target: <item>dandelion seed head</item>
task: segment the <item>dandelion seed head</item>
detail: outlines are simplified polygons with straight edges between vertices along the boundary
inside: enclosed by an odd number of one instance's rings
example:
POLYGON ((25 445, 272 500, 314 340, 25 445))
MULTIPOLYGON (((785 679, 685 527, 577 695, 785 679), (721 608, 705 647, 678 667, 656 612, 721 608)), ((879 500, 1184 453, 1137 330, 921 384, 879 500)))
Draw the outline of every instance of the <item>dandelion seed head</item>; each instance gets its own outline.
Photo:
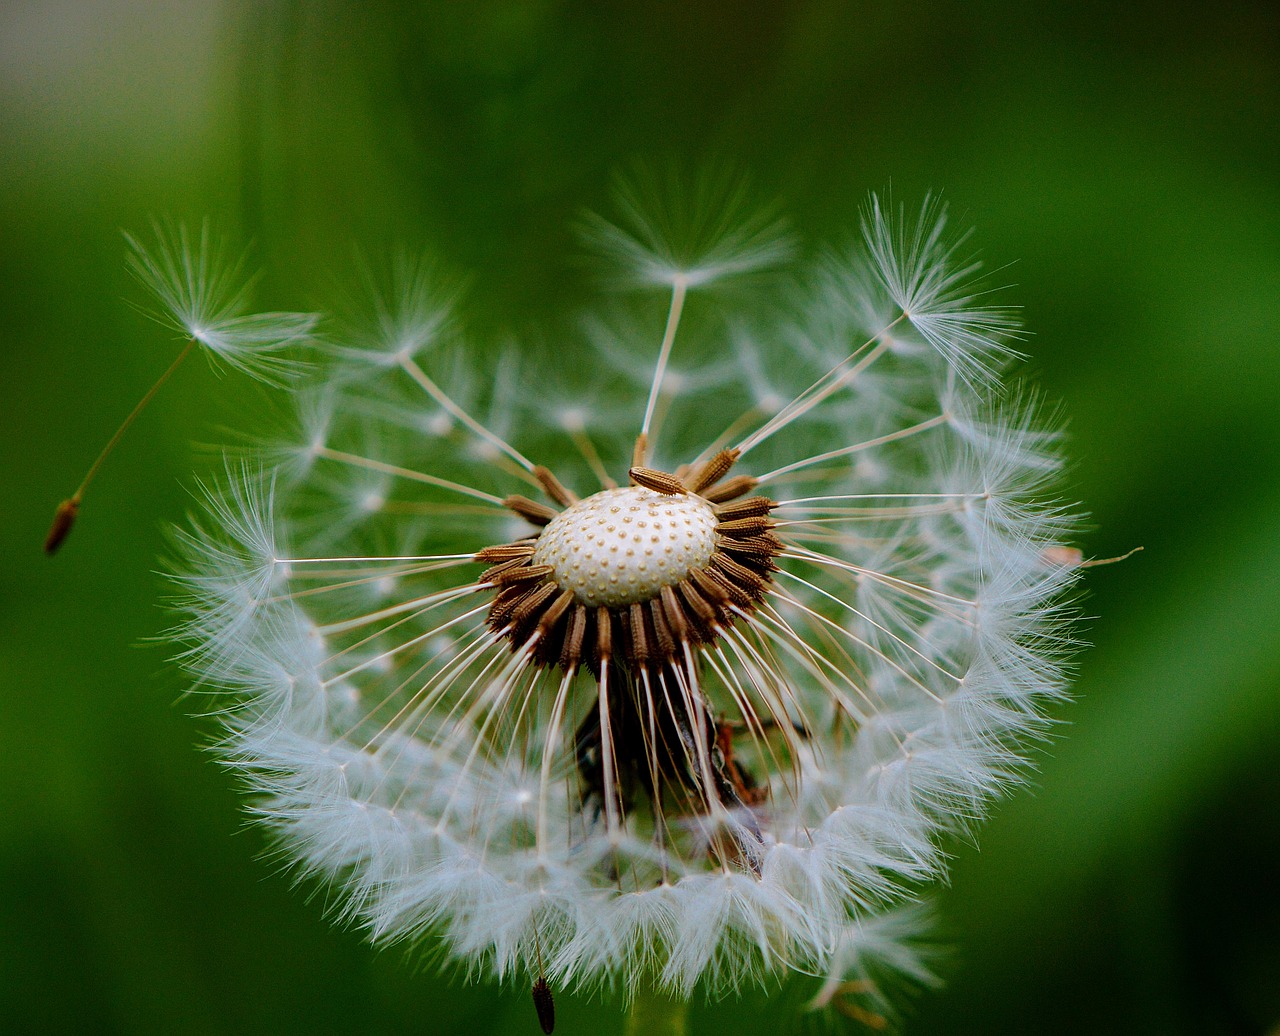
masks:
POLYGON ((888 1014, 871 983, 886 969, 926 983, 929 973, 910 944, 923 916, 907 907, 918 885, 945 873, 944 836, 971 828, 992 797, 1021 778, 1029 745, 1046 734, 1045 707, 1061 695, 1072 636, 1066 599, 1081 566, 1068 561, 1074 513, 1051 497, 1058 465, 1053 420, 1030 392, 1002 388, 1012 325, 976 291, 932 201, 912 221, 873 200, 861 246, 835 251, 719 320, 709 286, 794 259, 794 247, 773 216, 745 218, 732 190, 718 210, 704 197, 649 211, 632 194, 618 223, 588 221, 586 234, 665 298, 666 316, 583 321, 585 342, 558 351, 548 374, 506 352, 490 371, 438 342, 462 333, 428 277, 404 275, 397 295, 379 295, 370 340, 334 343, 315 396, 301 395, 304 464, 284 461, 274 474, 234 470, 195 528, 185 533, 188 665, 227 698, 221 750, 299 871, 334 885, 340 914, 381 941, 434 942, 474 975, 538 974, 554 986, 722 993, 798 972, 823 978, 816 1006, 888 1014), (669 223, 697 224, 673 239, 669 223))

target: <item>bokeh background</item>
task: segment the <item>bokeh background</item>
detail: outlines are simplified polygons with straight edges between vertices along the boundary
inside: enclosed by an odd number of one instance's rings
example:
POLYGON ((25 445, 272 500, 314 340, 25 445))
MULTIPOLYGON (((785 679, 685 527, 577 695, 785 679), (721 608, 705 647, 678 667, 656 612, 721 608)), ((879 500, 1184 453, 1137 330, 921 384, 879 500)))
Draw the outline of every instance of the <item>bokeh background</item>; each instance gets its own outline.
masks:
MULTIPOLYGON (((636 158, 733 162, 786 206, 811 241, 848 237, 867 190, 891 185, 900 201, 940 188, 1025 308, 1032 373, 1069 416, 1072 489, 1094 516, 1087 554, 1146 553, 1088 576, 1091 650, 1032 787, 1000 805, 977 845, 956 844, 953 882, 939 896, 947 987, 916 999, 906 1024, 912 1033, 1258 1034, 1280 1032, 1280 16, 1274 3, 854 3, 545 0, 450 3, 119 0, 7 0, 0 8, 0 960, 0 1031, 7 1033, 534 1033, 527 993, 447 980, 398 951, 380 953, 324 920, 324 893, 290 886, 243 820, 230 780, 199 747, 213 731, 184 701, 164 643, 163 529, 185 513, 191 482, 258 402, 245 382, 193 363, 164 392, 106 467, 63 554, 50 561, 39 550, 50 513, 178 345, 134 310, 119 229, 143 230, 154 215, 213 221, 254 248, 266 308, 326 308, 359 252, 377 258, 393 245, 427 246, 473 279, 468 314, 478 326, 519 335, 589 300, 568 226, 581 208, 607 205, 609 173, 636 158)), ((776 1031, 789 1024, 795 998, 751 996, 692 1012, 694 1033, 776 1031)), ((559 997, 560 1032, 619 1032, 617 1006, 559 997)))

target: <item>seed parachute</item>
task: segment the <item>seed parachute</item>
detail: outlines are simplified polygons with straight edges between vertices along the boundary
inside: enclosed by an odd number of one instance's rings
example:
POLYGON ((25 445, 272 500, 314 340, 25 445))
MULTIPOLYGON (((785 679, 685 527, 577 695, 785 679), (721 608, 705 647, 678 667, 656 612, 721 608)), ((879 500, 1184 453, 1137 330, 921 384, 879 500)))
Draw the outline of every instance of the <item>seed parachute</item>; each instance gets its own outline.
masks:
POLYGON ((1073 645, 1065 596, 1077 577, 1070 511, 1053 500, 1057 437, 1030 393, 1009 381, 1017 338, 1012 312, 988 301, 933 200, 912 219, 871 199, 857 244, 804 261, 779 220, 743 214, 732 190, 689 240, 673 243, 634 195, 624 195, 622 224, 589 218, 585 234, 624 296, 550 355, 483 355, 465 338, 453 299, 425 264, 402 263, 374 306, 373 330, 332 342, 298 397, 297 435, 229 474, 184 536, 185 660, 226 725, 220 747, 296 867, 333 885, 340 914, 379 941, 431 942, 473 973, 531 980, 545 1028, 552 987, 727 991, 801 972, 825 982, 816 1001, 880 1022, 889 1011, 875 968, 928 976, 910 947, 918 888, 943 874, 942 837, 974 823, 994 794, 1018 778, 1073 645))

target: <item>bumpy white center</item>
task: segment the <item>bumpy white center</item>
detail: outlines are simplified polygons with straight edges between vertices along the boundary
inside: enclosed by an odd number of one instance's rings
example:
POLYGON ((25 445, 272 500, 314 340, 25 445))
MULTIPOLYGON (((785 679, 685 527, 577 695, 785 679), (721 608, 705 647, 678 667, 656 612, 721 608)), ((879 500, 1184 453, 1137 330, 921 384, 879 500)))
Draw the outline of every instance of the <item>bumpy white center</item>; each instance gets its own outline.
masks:
POLYGON ((578 602, 590 606, 618 606, 645 601, 709 563, 715 544, 716 518, 710 503, 691 495, 669 496, 636 486, 599 492, 567 508, 547 525, 538 540, 532 564, 551 564, 555 584, 572 592, 578 602))

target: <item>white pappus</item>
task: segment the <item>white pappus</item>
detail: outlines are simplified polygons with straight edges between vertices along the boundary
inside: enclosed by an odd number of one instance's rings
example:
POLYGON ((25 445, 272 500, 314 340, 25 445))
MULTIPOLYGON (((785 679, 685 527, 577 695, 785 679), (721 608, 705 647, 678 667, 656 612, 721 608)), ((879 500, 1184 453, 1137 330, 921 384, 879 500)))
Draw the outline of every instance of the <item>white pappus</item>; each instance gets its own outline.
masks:
POLYGON ((1030 394, 1007 384, 1017 334, 1012 312, 980 293, 935 200, 911 217, 870 199, 858 244, 803 262, 783 225, 771 216, 741 217, 741 196, 732 191, 656 212, 626 193, 619 225, 591 217, 585 235, 636 307, 584 323, 583 341, 488 367, 468 351, 449 294, 409 263, 378 302, 371 332, 331 342, 301 397, 297 442, 231 474, 207 513, 184 533, 185 659, 226 725, 218 751, 245 779, 256 814, 277 832, 286 859, 335 888, 339 913, 381 942, 432 940, 476 975, 544 977, 552 986, 715 994, 800 971, 823 980, 816 1002, 882 1021, 883 996, 864 976, 869 958, 919 980, 928 974, 908 945, 920 917, 908 904, 943 868, 942 837, 976 820, 994 795, 1023 772, 1026 745, 1045 731, 1044 706, 1063 693, 1063 665, 1073 645, 1066 595, 1080 571, 1067 550, 1075 517, 1054 500, 1056 435, 1030 394))

